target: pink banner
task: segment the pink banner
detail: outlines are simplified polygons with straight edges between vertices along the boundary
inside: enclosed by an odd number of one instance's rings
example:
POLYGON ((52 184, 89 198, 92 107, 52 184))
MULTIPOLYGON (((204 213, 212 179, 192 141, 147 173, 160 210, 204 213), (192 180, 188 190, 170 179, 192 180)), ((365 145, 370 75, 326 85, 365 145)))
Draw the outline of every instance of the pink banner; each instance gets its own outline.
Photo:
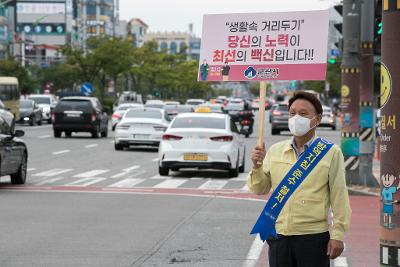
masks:
POLYGON ((316 11, 288 12, 258 13, 228 14, 204 15, 198 81, 240 81, 281 80, 325 80, 327 56, 328 22, 328 10, 318 10, 316 11))

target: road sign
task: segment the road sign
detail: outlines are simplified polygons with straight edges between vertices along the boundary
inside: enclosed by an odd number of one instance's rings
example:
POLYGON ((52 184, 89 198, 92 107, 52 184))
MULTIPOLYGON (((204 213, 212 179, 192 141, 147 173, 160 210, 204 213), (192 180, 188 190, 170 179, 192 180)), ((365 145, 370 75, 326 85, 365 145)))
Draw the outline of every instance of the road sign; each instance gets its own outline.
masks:
POLYGON ((81 88, 80 92, 85 95, 88 96, 92 95, 94 91, 94 88, 92 83, 87 82, 83 84, 81 88))

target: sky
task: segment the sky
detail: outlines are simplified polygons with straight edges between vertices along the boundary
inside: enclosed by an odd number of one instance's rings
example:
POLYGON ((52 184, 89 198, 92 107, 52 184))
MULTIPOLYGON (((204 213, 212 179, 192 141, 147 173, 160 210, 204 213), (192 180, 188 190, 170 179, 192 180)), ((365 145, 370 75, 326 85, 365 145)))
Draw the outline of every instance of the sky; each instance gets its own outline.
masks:
POLYGON ((187 0, 120 0, 120 19, 128 21, 133 18, 139 18, 149 25, 149 32, 166 31, 184 31, 188 32, 189 23, 193 23, 194 27, 194 32, 197 37, 201 37, 202 27, 202 18, 204 14, 235 13, 287 11, 316 10, 314 9, 327 9, 334 2, 338 2, 338 0, 244 0, 203 0, 199 1, 187 0))

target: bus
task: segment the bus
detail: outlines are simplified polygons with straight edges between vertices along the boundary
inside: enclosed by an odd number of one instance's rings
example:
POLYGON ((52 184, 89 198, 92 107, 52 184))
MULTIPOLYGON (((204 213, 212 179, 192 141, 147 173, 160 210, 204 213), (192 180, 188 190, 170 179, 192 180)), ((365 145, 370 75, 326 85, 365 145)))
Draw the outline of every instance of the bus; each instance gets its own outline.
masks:
POLYGON ((20 120, 19 119, 19 105, 20 95, 18 79, 15 77, 1 77, 0 75, 0 92, 1 108, 9 110, 14 116, 16 121, 20 120))

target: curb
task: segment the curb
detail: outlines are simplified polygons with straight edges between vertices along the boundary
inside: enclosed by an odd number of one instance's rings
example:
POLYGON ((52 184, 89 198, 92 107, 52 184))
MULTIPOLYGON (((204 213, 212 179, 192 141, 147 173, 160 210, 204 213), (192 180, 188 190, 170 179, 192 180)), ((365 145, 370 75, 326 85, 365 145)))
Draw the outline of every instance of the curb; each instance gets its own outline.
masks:
POLYGON ((348 187, 348 190, 350 194, 354 194, 358 195, 369 196, 379 197, 381 195, 378 193, 369 191, 369 188, 361 189, 354 188, 352 187, 348 187))

